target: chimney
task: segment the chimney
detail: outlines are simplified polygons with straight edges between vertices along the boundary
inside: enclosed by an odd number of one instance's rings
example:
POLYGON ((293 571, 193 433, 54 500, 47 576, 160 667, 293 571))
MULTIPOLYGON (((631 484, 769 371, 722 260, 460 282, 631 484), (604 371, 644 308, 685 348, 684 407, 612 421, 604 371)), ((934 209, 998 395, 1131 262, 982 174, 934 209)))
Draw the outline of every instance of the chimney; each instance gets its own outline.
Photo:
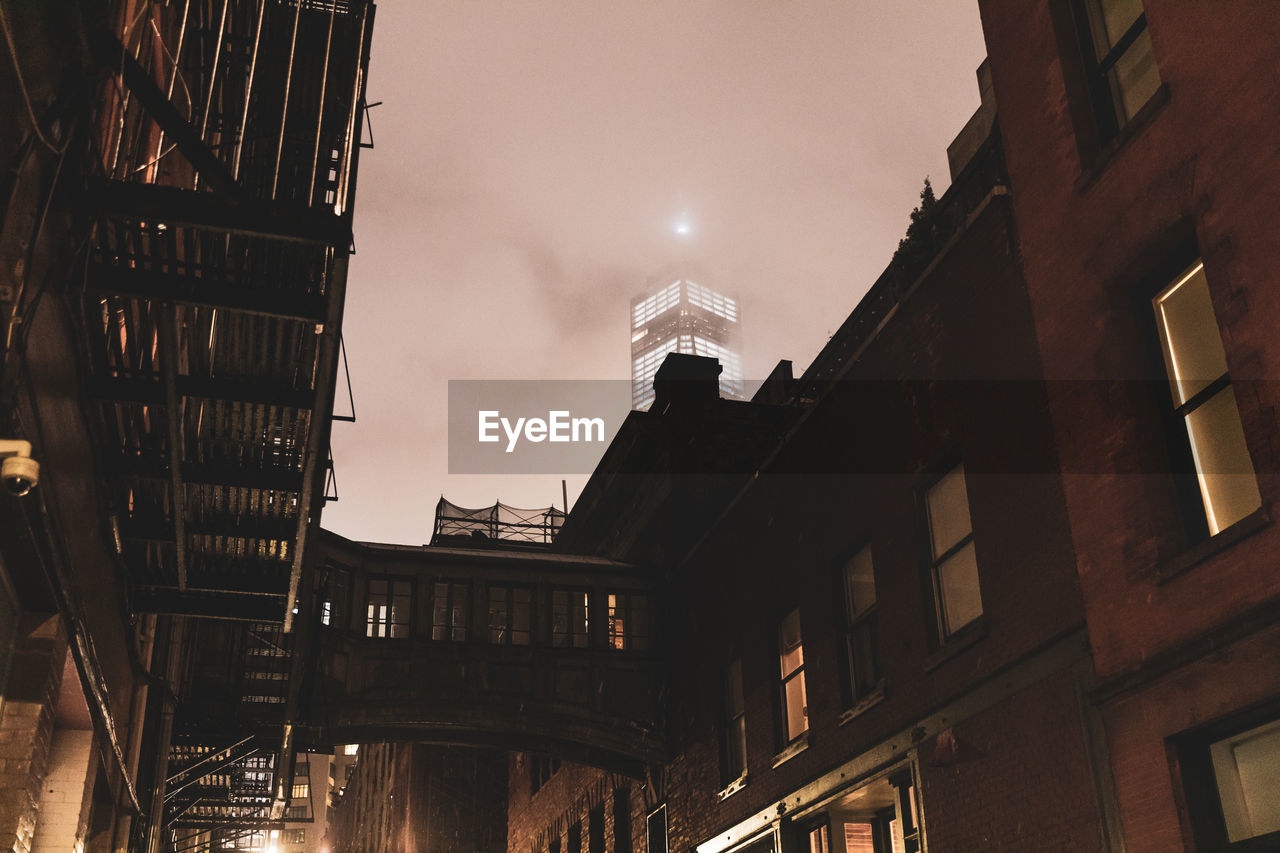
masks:
POLYGON ((719 399, 719 376, 723 369, 717 359, 673 352, 667 355, 655 375, 653 383, 655 399, 650 411, 661 415, 673 410, 688 411, 704 408, 719 399))

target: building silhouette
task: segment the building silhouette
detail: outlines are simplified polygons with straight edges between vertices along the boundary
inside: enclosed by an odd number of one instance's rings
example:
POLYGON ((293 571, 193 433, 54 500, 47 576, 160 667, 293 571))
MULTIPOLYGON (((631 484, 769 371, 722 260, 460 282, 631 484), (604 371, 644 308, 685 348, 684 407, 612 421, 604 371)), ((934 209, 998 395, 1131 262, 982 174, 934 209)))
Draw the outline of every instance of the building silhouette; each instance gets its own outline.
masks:
POLYGON ((659 278, 660 286, 632 299, 630 315, 632 374, 632 409, 646 409, 653 401, 653 380, 667 353, 676 352, 718 359, 723 369, 720 379, 720 391, 729 398, 741 398, 744 392, 741 358, 741 317, 737 300, 682 277, 659 278))

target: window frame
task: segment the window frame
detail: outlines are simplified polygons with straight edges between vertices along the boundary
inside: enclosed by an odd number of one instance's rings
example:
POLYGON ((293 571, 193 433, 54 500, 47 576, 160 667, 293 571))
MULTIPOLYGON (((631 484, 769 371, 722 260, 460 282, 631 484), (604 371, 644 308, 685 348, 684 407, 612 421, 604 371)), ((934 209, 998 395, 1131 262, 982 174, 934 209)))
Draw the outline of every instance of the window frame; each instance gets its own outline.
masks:
POLYGON ((748 753, 746 741, 745 686, 743 680, 741 656, 736 656, 721 670, 721 703, 720 771, 722 787, 726 788, 734 783, 747 777, 748 771, 748 753), (731 674, 736 666, 738 674, 737 680, 738 690, 737 700, 738 710, 734 710, 730 701, 731 674), (737 744, 741 747, 740 768, 735 772, 732 757, 735 753, 732 744, 737 744), (741 738, 735 737, 740 727, 741 738))
POLYGON ((842 627, 842 640, 840 650, 842 661, 842 684, 846 709, 851 709, 873 696, 883 688, 884 678, 878 632, 879 591, 875 576, 875 553, 870 539, 860 539, 836 561, 837 606, 842 627), (853 563, 863 552, 868 552, 871 560, 874 601, 856 613, 852 613, 853 597, 849 582, 849 570, 853 563), (865 631, 869 642, 872 677, 866 689, 860 689, 857 668, 858 656, 855 649, 859 631, 865 631))
POLYGON ((669 846, 670 842, 667 804, 665 800, 646 815, 646 853, 669 853, 669 846), (660 849, 655 849, 654 840, 655 835, 654 830, 655 819, 661 816, 661 834, 662 844, 660 849))
POLYGON ((1212 745, 1253 729, 1280 721, 1280 701, 1274 700, 1233 714, 1171 738, 1176 763, 1174 768, 1175 788, 1185 800, 1187 818, 1184 830, 1194 841, 1195 849, 1208 853, 1258 853, 1275 850, 1280 838, 1280 830, 1230 843, 1210 750, 1212 745))
POLYGON ((409 576, 391 574, 372 574, 365 577, 365 639, 398 640, 411 638, 413 634, 416 585, 413 578, 409 576), (408 602, 405 608, 405 622, 393 622, 394 602, 397 596, 395 587, 402 584, 408 587, 407 598, 408 602), (379 620, 372 617, 368 608, 385 602, 386 614, 385 619, 379 620), (375 600, 373 586, 377 582, 386 583, 385 593, 380 600, 375 600), (370 632, 376 626, 384 626, 387 632, 382 636, 370 632), (395 636, 395 627, 404 627, 403 636, 395 636))
MULTIPOLYGON (((1080 56, 1096 134, 1099 146, 1107 146, 1120 135, 1158 95, 1154 94, 1128 118, 1121 118, 1123 107, 1118 101, 1118 93, 1113 87, 1112 70, 1144 33, 1149 33, 1144 1, 1143 10, 1100 59, 1090 19, 1091 13, 1086 4, 1100 5, 1103 0, 1070 0, 1071 13, 1080 50, 1080 56)), ((1159 80, 1159 67, 1157 62, 1156 71, 1159 80)), ((1096 14, 1102 14, 1100 7, 1096 14)))
MULTIPOLYGON (((1173 386, 1177 379, 1169 374, 1164 352, 1165 344, 1154 302, 1159 295, 1194 273, 1193 267, 1200 263, 1212 301, 1214 289, 1210 267, 1195 241, 1189 240, 1165 256, 1134 292, 1135 304, 1141 318, 1140 325, 1145 339, 1148 365, 1155 379, 1159 419, 1164 431, 1166 456, 1169 463, 1169 476, 1175 495, 1186 547, 1192 547, 1221 537, 1256 513, 1257 509, 1219 530, 1216 534, 1211 532, 1209 514, 1202 491, 1186 416, 1210 401, 1228 388, 1234 388, 1228 362, 1226 372, 1181 404, 1175 399, 1173 386)), ((1214 306, 1214 323, 1226 357, 1226 346, 1222 338, 1222 327, 1214 306)), ((1246 447, 1256 482, 1258 469, 1245 432, 1246 447)), ((1237 396, 1236 413, 1245 429, 1237 396)), ((1264 499, 1258 509, 1266 507, 1264 499)))
POLYGON ((486 599, 487 619, 485 629, 486 642, 492 645, 527 647, 533 645, 535 620, 534 601, 536 597, 536 589, 530 585, 504 583, 502 584, 487 584, 486 589, 486 599), (527 627, 517 630, 515 626, 516 601, 515 595, 517 590, 526 592, 528 597, 525 603, 528 609, 527 616, 527 627), (501 625, 495 625, 493 607, 495 592, 502 590, 502 602, 505 609, 505 618, 501 625), (525 635, 523 642, 516 642, 517 633, 525 635), (500 639, 494 638, 494 630, 501 630, 500 639))
POLYGON ((431 639, 436 642, 444 642, 455 643, 468 641, 473 635, 472 631, 474 595, 473 583, 466 581, 460 581, 447 578, 433 578, 431 588, 431 639), (459 627, 453 617, 457 610, 457 593, 459 589, 466 591, 466 601, 461 610, 463 621, 459 627), (445 587, 445 622, 437 624, 437 615, 439 611, 439 594, 441 586, 445 587), (438 636, 442 632, 447 636, 438 636))
POLYGON ((591 591, 587 588, 577 587, 553 587, 548 593, 550 604, 548 614, 549 620, 550 643, 554 648, 589 649, 592 645, 591 639, 592 619, 591 591), (556 599, 558 595, 565 595, 566 626, 564 631, 558 633, 556 627, 557 603, 556 599), (575 614, 574 610, 575 598, 580 595, 584 598, 582 611, 583 621, 581 634, 574 631, 575 614))
MULTIPOLYGON (((604 599, 606 647, 613 651, 644 652, 650 650, 651 644, 649 596, 644 592, 624 591, 605 591, 604 599), (614 631, 620 614, 622 627, 620 632, 614 631), (637 599, 642 599, 644 603, 642 607, 636 607, 637 599), (620 639, 623 645, 617 645, 620 639)), ((588 609, 587 618, 588 634, 590 625, 588 609)))
POLYGON ((811 730, 808 709, 807 683, 805 679, 806 662, 804 655, 804 641, 803 622, 801 618, 801 607, 797 605, 786 610, 782 617, 776 622, 775 635, 777 640, 776 655, 779 666, 776 680, 778 700, 776 706, 779 711, 777 730, 779 747, 784 751, 797 744, 805 742, 811 730), (805 725, 804 729, 793 736, 790 734, 787 698, 787 689, 790 682, 799 679, 804 702, 803 714, 805 725), (800 649, 800 662, 792 671, 786 673, 784 661, 787 650, 784 646, 783 629, 786 622, 793 614, 796 618, 799 641, 794 648, 800 649))
POLYGON ((966 506, 969 516, 969 532, 940 554, 934 555, 933 524, 929 508, 929 494, 935 487, 956 470, 965 468, 965 461, 959 453, 954 453, 932 470, 919 484, 916 494, 923 546, 933 613, 933 628, 935 644, 940 647, 981 629, 986 613, 981 591, 981 573, 978 559, 973 518, 973 503, 970 497, 967 472, 963 472, 966 506), (977 575, 980 610, 974 618, 948 632, 939 568, 969 545, 973 545, 975 571, 977 575))

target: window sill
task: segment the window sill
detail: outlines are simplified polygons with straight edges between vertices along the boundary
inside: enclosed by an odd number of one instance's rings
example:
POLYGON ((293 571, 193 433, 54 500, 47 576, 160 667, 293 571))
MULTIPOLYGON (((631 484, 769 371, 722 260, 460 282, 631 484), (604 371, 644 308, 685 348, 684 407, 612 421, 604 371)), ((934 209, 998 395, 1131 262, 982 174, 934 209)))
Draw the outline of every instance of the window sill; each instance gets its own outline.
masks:
POLYGON ((775 769, 803 752, 809 747, 810 739, 809 734, 807 733, 790 744, 774 757, 771 767, 771 769, 775 769))
POLYGON ((744 772, 740 777, 731 782, 722 790, 717 795, 718 801, 723 801, 735 793, 745 788, 749 780, 748 773, 744 772))
POLYGON ((1193 546, 1188 550, 1157 567, 1155 574, 1157 585, 1162 585, 1215 555, 1233 546, 1261 530, 1271 526, 1271 520, 1264 506, 1260 508, 1217 534, 1193 546))
POLYGON ((874 689, 848 709, 841 713, 838 719, 838 725, 843 726, 883 702, 885 698, 885 683, 883 677, 874 689))
POLYGON ((1107 168, 1113 159, 1152 121, 1154 117, 1169 100, 1169 91, 1167 83, 1162 83, 1148 101, 1114 138, 1102 146, 1084 165, 1082 173, 1076 182, 1075 189, 1077 193, 1084 194, 1107 168))
POLYGON ((924 670, 930 672, 979 642, 987 636, 988 623, 985 614, 977 618, 962 628, 946 640, 943 645, 925 659, 924 670))

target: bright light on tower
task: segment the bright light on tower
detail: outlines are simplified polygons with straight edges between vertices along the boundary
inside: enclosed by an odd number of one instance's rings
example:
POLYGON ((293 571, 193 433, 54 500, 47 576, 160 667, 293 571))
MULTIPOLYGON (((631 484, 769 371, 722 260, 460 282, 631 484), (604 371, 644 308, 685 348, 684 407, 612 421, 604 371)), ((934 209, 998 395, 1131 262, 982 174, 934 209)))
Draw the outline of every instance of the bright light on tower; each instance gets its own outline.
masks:
POLYGON ((691 232, 691 225, 687 217, 687 216, 682 215, 675 223, 673 227, 674 232, 680 236, 688 236, 691 232))

